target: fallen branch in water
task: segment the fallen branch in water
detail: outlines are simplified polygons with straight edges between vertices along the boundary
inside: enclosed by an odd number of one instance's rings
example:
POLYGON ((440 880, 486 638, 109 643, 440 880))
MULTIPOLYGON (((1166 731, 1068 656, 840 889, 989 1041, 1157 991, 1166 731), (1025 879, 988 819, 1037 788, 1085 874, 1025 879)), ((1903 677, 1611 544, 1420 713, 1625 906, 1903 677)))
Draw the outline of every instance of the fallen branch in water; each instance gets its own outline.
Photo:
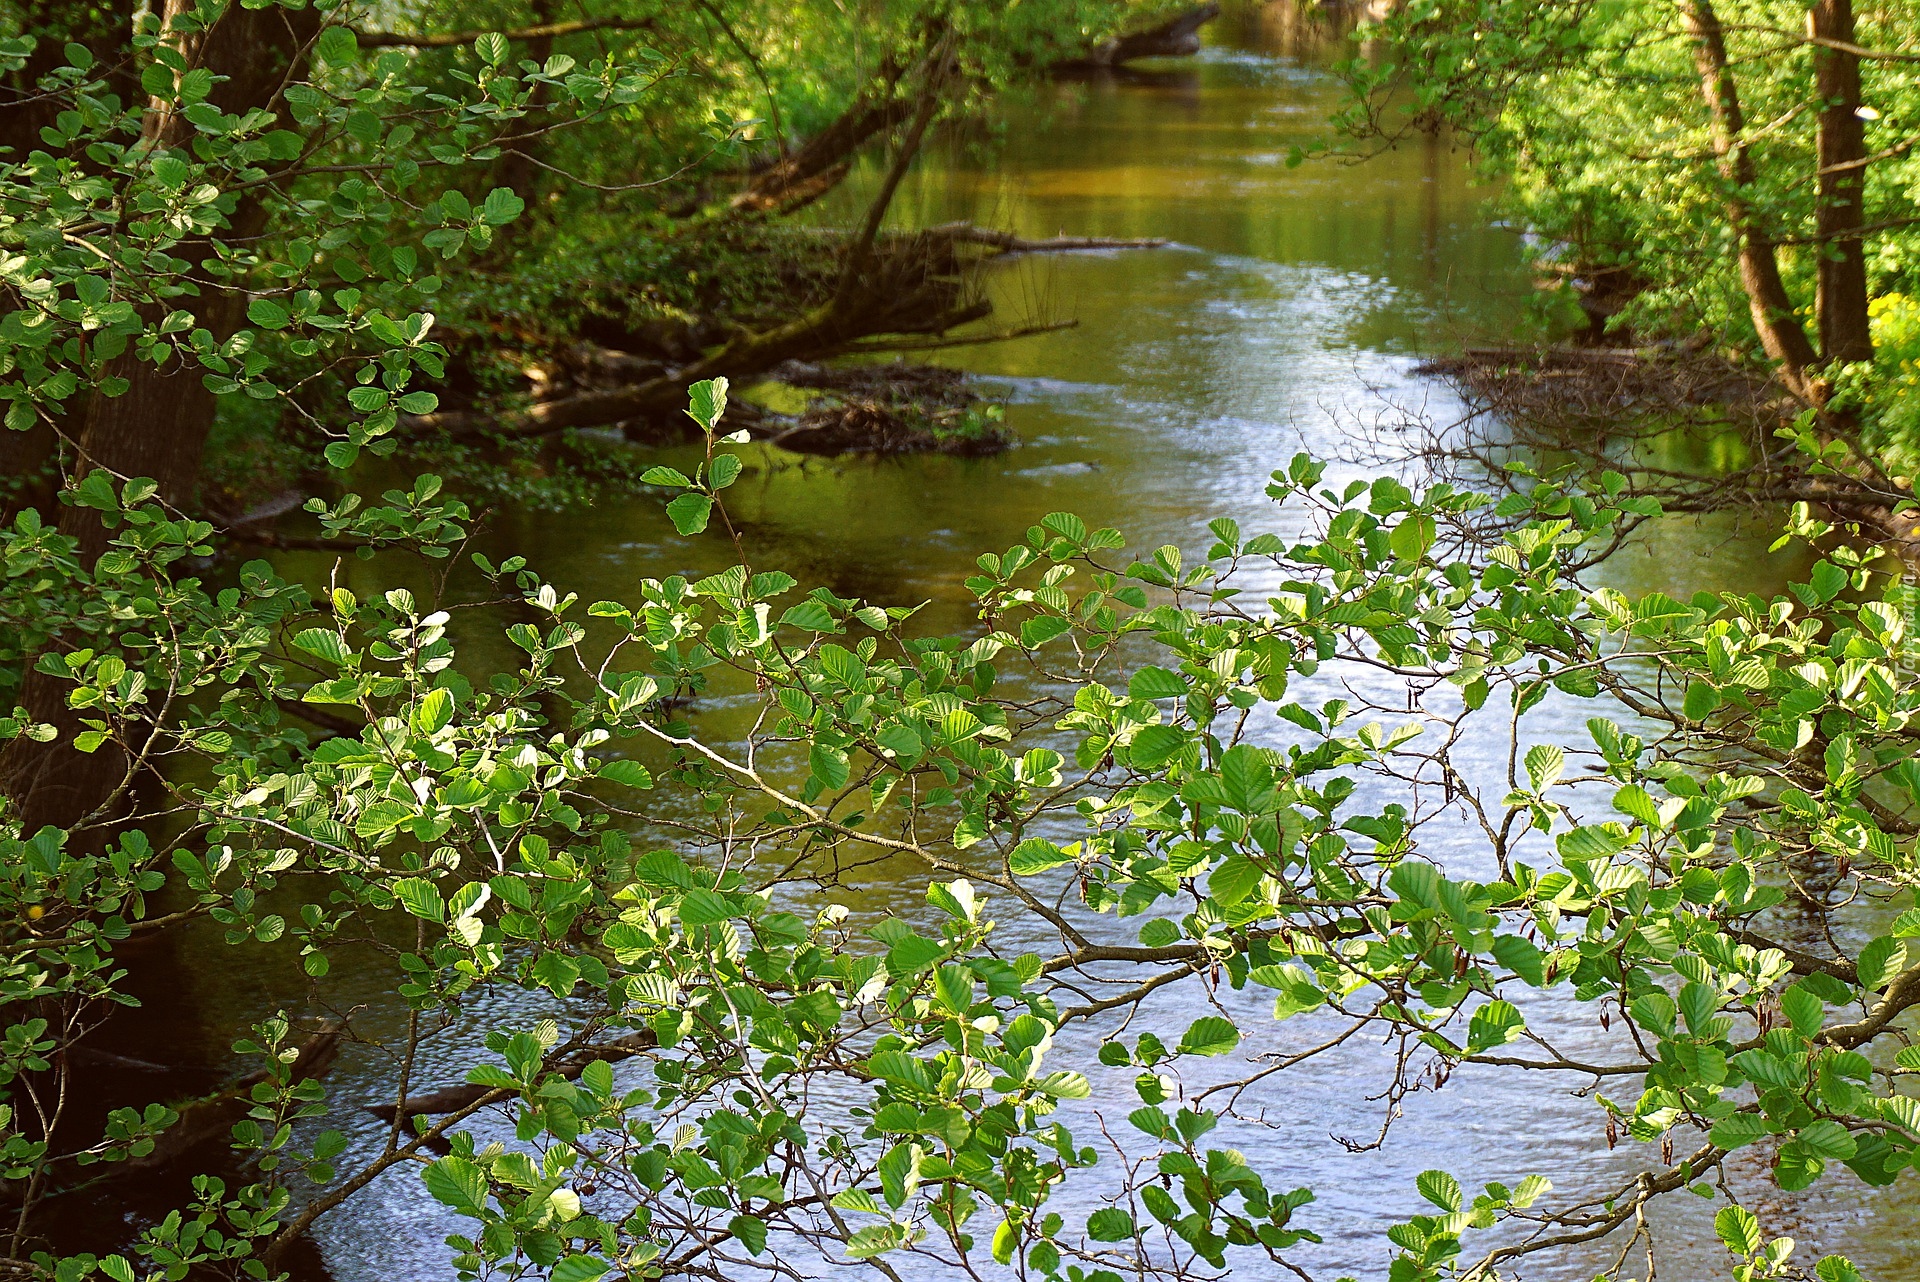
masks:
POLYGON ((1091 48, 1082 56, 1056 63, 1053 69, 1059 71, 1110 69, 1140 58, 1189 56, 1201 50, 1199 28, 1220 15, 1222 5, 1210 2, 1186 11, 1148 29, 1115 37, 1091 48))
POLYGON ((996 249, 1001 254, 1016 254, 1162 248, 1169 244, 1168 240, 1157 238, 1057 237, 1038 239, 1025 239, 1011 231, 979 227, 969 222, 954 222, 929 228, 924 234, 929 237, 943 237, 956 242, 981 245, 996 249))
MULTIPOLYGON (((496 1091, 494 1087, 464 1084, 408 1096, 401 1102, 362 1106, 363 1110, 389 1125, 416 1116, 430 1116, 458 1112, 480 1102, 496 1091)), ((553 1064, 551 1068, 566 1080, 575 1080, 592 1064, 597 1062, 616 1063, 658 1047, 658 1036, 650 1030, 642 1030, 598 1046, 582 1047, 553 1064)))

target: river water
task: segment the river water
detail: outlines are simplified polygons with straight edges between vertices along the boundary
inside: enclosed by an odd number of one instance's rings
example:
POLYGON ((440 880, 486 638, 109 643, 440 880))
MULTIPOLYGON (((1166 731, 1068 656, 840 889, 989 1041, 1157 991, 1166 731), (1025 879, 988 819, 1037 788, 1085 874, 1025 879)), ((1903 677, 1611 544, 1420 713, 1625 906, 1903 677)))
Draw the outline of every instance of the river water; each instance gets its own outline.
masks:
MULTIPOLYGON (((883 603, 929 603, 930 628, 967 628, 963 580, 977 551, 1007 548, 1045 513, 1063 508, 1126 531, 1134 548, 1170 543, 1203 553, 1208 519, 1232 515, 1250 532, 1274 525, 1263 484, 1298 449, 1336 460, 1335 477, 1388 470, 1408 415, 1444 424, 1459 408, 1446 388, 1411 372, 1419 356, 1480 339, 1505 340, 1536 325, 1537 299, 1520 236, 1492 224, 1464 157, 1438 142, 1355 163, 1285 164, 1291 148, 1322 138, 1338 89, 1319 67, 1336 41, 1290 5, 1240 6, 1212 28, 1201 56, 1135 75, 1050 86, 1004 105, 986 135, 945 140, 909 178, 894 213, 902 226, 968 220, 1025 234, 1166 238, 1164 249, 1047 257, 997 267, 989 283, 1003 321, 1077 319, 1077 327, 1013 343, 941 354, 1003 400, 1020 446, 991 460, 818 461, 757 450, 729 502, 758 566, 883 603)), ((1608 1149, 1598 1104, 1570 1093, 1580 1082, 1514 1084, 1473 1072, 1410 1099, 1384 1146, 1355 1156, 1330 1137, 1372 1135, 1382 1118, 1380 1048, 1364 1048, 1269 1080, 1263 1125, 1243 1125, 1232 1138, 1277 1186, 1312 1185, 1320 1197, 1297 1221, 1325 1234, 1327 1246, 1300 1256, 1325 1276, 1385 1277, 1384 1224, 1417 1210, 1412 1176, 1443 1165, 1467 1183, 1542 1173, 1564 1188, 1596 1188, 1648 1155, 1608 1149)), ((621 595, 636 578, 717 569, 724 547, 676 540, 653 498, 603 500, 586 513, 495 513, 488 538, 588 598, 621 595)), ((441 1238, 462 1228, 405 1175, 387 1178, 321 1223, 315 1239, 328 1271, 342 1282, 448 1277, 441 1238)), ((1762 1194, 1770 1228, 1822 1249, 1844 1250, 1881 1282, 1920 1278, 1911 1178, 1898 1193, 1869 1191, 1842 1171, 1805 1198, 1762 1194)), ((1607 571, 1627 590, 1777 589, 1796 563, 1765 554, 1769 530, 1690 520, 1655 527, 1607 571)), ((187 969, 199 988, 165 1004, 168 1036, 202 1040, 211 1063, 249 1018, 300 991, 289 973, 236 963, 231 950, 209 948, 221 965, 187 969)), ((1711 1204, 1681 1195, 1686 1205, 1661 1213, 1661 1273, 1680 1279, 1722 1274, 1725 1255, 1711 1240, 1711 1204)), ((330 1093, 347 1106, 388 1096, 393 1066, 381 1053, 354 1045, 328 1080, 330 1093)), ((328 997, 373 1036, 397 1030, 400 1013, 380 1004, 385 977, 337 975, 328 997)), ((1591 1247, 1527 1265, 1528 1278, 1590 1278, 1612 1255, 1591 1247)), ((879 877, 861 891, 860 910, 912 912, 923 888, 879 877)), ((422 1078, 451 1082, 472 1062, 469 1041, 434 1048, 422 1078)), ((1533 719, 1539 738, 1572 731, 1587 710, 1549 707, 1533 719)), ((1540 1015, 1577 1050, 1594 1040, 1569 1011, 1540 1015)), ((737 727, 725 703, 696 712, 708 734, 737 727)), ((1305 1043, 1313 1029, 1290 1024, 1251 1051, 1305 1043)), ((379 1143, 372 1119, 351 1127, 356 1151, 379 1143)), ((1164 1014, 1171 1042, 1192 1011, 1164 1014)), ((471 1009, 473 1028, 510 1011, 471 1009)), ((1118 1096, 1094 1102, 1123 1114, 1132 1102, 1118 1096)))

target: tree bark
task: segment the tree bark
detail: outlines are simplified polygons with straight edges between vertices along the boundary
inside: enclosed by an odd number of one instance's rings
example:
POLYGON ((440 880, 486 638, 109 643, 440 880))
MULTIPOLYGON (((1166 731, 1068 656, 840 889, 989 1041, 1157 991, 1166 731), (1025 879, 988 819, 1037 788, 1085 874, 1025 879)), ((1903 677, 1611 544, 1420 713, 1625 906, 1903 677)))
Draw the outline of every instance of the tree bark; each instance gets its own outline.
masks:
MULTIPOLYGON (((146 476, 158 482, 160 498, 182 508, 189 507, 215 405, 197 370, 177 363, 163 367, 139 360, 131 346, 110 371, 130 383, 123 396, 92 398, 78 441, 81 469, 104 468, 123 477, 146 476)), ((185 33, 173 38, 189 69, 206 68, 221 78, 208 100, 227 113, 271 104, 319 28, 311 10, 247 9, 234 4, 209 30, 185 33)), ((208 278, 199 269, 213 254, 213 244, 204 242, 175 251, 192 264, 201 292, 195 308, 198 324, 222 340, 232 333, 244 315, 244 295, 208 278)), ((151 100, 143 124, 143 136, 157 149, 186 146, 195 130, 168 102, 151 100)), ((266 210, 256 195, 243 198, 223 236, 241 241, 259 234, 266 210)), ((63 525, 75 524, 87 552, 95 556, 104 544, 104 532, 85 510, 73 509, 63 525)), ((195 8, 194 0, 167 0, 164 19, 168 25, 195 8)))
POLYGON ((813 138, 757 175, 730 201, 730 209, 743 214, 794 210, 818 198, 846 176, 852 155, 870 139, 908 119, 913 113, 914 100, 895 97, 893 79, 888 77, 878 95, 862 97, 813 138))
POLYGON ((1823 360, 1830 362, 1867 361, 1873 359, 1864 240, 1860 231, 1863 225, 1867 160, 1864 123, 1858 113, 1862 101, 1859 57, 1838 47, 1856 44, 1852 0, 1817 0, 1809 12, 1809 32, 1819 43, 1813 49, 1816 94, 1822 103, 1818 123, 1818 193, 1816 224, 1819 253, 1816 311, 1823 360))
MULTIPOLYGON (((75 419, 76 475, 99 468, 123 478, 152 477, 161 499, 179 509, 191 508, 205 443, 214 415, 214 396, 204 388, 198 369, 177 361, 162 367, 139 360, 132 345, 107 370, 129 383, 120 397, 91 396, 75 419)), ((59 739, 44 745, 18 739, 0 757, 0 785, 18 805, 26 832, 48 825, 67 828, 85 819, 108 829, 124 809, 129 757, 110 743, 87 755, 69 746, 81 728, 77 714, 66 706, 67 684, 29 668, 19 698, 34 720, 55 725, 59 739)), ((311 10, 247 9, 233 4, 210 29, 171 36, 190 68, 203 67, 223 78, 208 99, 227 113, 272 104, 317 32, 319 20, 311 10)), ((198 324, 224 340, 244 317, 244 296, 199 270, 215 251, 210 241, 181 246, 173 252, 190 263, 202 294, 192 302, 198 324)), ((79 540, 82 567, 91 567, 111 537, 92 509, 68 506, 58 517, 61 531, 79 540)), ((149 102, 142 133, 156 147, 186 146, 194 128, 166 102, 149 102)), ((266 209, 257 196, 242 200, 222 236, 248 240, 264 229, 266 209)), ((165 27, 194 9, 194 0, 166 0, 165 27)))
POLYGON ((1696 66, 1709 119, 1709 133, 1723 186, 1725 215, 1738 241, 1738 272, 1764 352, 1777 363, 1782 380, 1793 393, 1812 402, 1814 392, 1805 371, 1819 359, 1796 315, 1779 271, 1775 245, 1752 204, 1757 171, 1745 137, 1745 121, 1726 47, 1724 30, 1709 0, 1678 0, 1683 27, 1694 42, 1696 66))

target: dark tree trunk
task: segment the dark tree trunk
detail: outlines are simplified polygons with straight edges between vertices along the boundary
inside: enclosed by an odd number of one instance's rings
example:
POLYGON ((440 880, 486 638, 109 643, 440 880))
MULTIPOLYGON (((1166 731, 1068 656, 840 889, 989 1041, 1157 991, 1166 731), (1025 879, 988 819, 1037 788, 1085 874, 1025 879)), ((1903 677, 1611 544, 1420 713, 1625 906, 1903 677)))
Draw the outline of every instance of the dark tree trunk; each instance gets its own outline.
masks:
POLYGON ((1724 213, 1738 240, 1738 272, 1765 353, 1778 364, 1782 379, 1797 396, 1813 399, 1806 371, 1818 358, 1798 319, 1778 267, 1775 244, 1752 205, 1752 192, 1756 182, 1755 164, 1746 142, 1744 117, 1727 52, 1723 27, 1709 0, 1679 0, 1683 26, 1694 42, 1696 63, 1709 120, 1709 132, 1723 187, 1724 213))
POLYGON ((1817 0, 1808 14, 1811 35, 1830 44, 1814 45, 1815 92, 1822 104, 1818 122, 1818 199, 1816 220, 1819 248, 1816 310, 1823 358, 1829 362, 1867 361, 1874 357, 1868 315, 1868 290, 1863 237, 1866 158, 1864 123, 1859 114, 1861 87, 1859 57, 1832 44, 1855 44, 1855 27, 1852 0, 1817 0))
MULTIPOLYGON (((521 198, 530 211, 534 210, 541 191, 544 172, 534 159, 542 144, 540 139, 527 139, 514 145, 502 154, 495 168, 494 184, 508 188, 521 198)), ((554 36, 543 32, 528 39, 523 54, 525 58, 544 65, 553 52, 554 36)), ((535 27, 549 27, 555 19, 551 0, 534 0, 529 8, 535 27)), ((547 99, 546 86, 537 84, 529 97, 528 106, 530 114, 543 106, 547 99)))
MULTIPOLYGON (((215 404, 197 369, 175 361, 161 367, 136 359, 132 347, 108 369, 129 384, 119 397, 92 396, 76 418, 77 474, 100 468, 122 478, 152 477, 163 501, 189 511, 215 404)), ((130 758, 111 743, 88 755, 67 746, 81 729, 78 714, 66 707, 67 684, 29 669, 19 699, 35 720, 55 726, 59 740, 45 745, 18 740, 0 758, 0 783, 19 806, 26 832, 48 824, 65 828, 87 819, 96 828, 109 828, 125 811, 130 758)), ((176 37, 189 68, 203 67, 224 78, 209 100, 228 113, 273 104, 319 27, 310 10, 248 9, 235 5, 209 30, 176 37)), ((244 317, 244 296, 201 275, 201 297, 189 301, 199 324, 221 339, 231 334, 244 317)), ((61 531, 79 539, 83 566, 91 566, 111 537, 91 508, 67 507, 60 515, 61 531)), ((161 146, 186 144, 193 128, 157 99, 149 105, 143 131, 161 146)), ((223 235, 240 238, 255 237, 264 226, 265 208, 252 198, 243 201, 223 235)), ((197 266, 213 253, 211 244, 185 245, 174 252, 197 266)), ((167 22, 194 8, 192 0, 166 0, 167 22)))
MULTIPOLYGON (((23 68, 5 77, 0 118, 0 147, 7 148, 7 158, 18 159, 43 144, 39 131, 53 124, 63 105, 57 98, 39 96, 37 80, 66 63, 65 45, 76 42, 90 50, 99 65, 113 69, 119 51, 127 47, 133 6, 108 6, 83 0, 30 0, 12 7, 19 32, 37 41, 23 68)), ((109 71, 107 79, 117 92, 139 94, 138 80, 127 67, 109 71)))

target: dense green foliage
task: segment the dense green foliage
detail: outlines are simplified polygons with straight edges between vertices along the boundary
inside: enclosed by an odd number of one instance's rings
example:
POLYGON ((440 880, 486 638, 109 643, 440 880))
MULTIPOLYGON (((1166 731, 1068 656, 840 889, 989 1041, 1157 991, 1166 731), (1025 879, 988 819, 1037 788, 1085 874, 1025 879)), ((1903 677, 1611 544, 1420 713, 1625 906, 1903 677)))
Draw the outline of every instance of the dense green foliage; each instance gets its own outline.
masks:
MULTIPOLYGON (((1216 522, 1202 563, 1053 512, 968 579, 979 624, 963 637, 927 636, 910 604, 850 600, 745 560, 707 579, 652 578, 610 595, 466 552, 471 512, 432 475, 369 502, 353 492, 309 505, 326 537, 377 552, 383 591, 290 582, 265 561, 209 567, 217 532, 181 487, 108 467, 64 451, 60 509, 23 508, 0 536, 0 651, 19 696, 3 726, 12 760, 96 763, 105 785, 56 822, 31 822, 32 795, 0 814, 0 1160, 17 1215, 5 1267, 36 1278, 273 1277, 308 1227, 397 1167, 468 1224, 448 1252, 463 1278, 794 1274, 850 1259, 882 1272, 1007 1269, 1074 1282, 1276 1269, 1317 1243, 1312 1195, 1219 1139, 1285 1068, 1362 1036, 1399 1044, 1396 1088, 1465 1064, 1584 1085, 1645 1166, 1620 1188, 1556 1190, 1527 1170, 1473 1192, 1439 1169, 1379 1196, 1408 1212, 1379 1248, 1394 1281, 1503 1274, 1515 1259, 1621 1230, 1632 1247, 1662 1197, 1713 1197, 1735 1277, 1789 1276, 1793 1243, 1767 1237, 1721 1174, 1730 1153, 1760 1145, 1781 1188, 1806 1189, 1838 1165, 1874 1185, 1904 1179, 1920 1142, 1916 867, 1910 593, 1840 545, 1787 597, 1629 598, 1588 581, 1620 534, 1658 513, 1614 475, 1501 500, 1383 480, 1334 488, 1305 456, 1272 477, 1281 535, 1216 522), (374 973, 404 1018, 383 1145, 352 1162, 291 1010, 263 1020, 235 1049, 262 1066, 221 1124, 228 1160, 128 1241, 42 1247, 52 1194, 117 1167, 147 1172, 207 1109, 125 1095, 83 1134, 69 1053, 128 992, 140 941, 203 918, 241 958, 294 955, 327 1010, 345 972, 374 973), (459 1091, 420 1078, 421 1054, 486 997, 509 1009, 459 1091), (1829 951, 1785 943, 1778 908, 1814 868, 1855 901, 1829 951), (872 865, 923 890, 923 913, 861 922, 838 890, 872 865), (730 696, 755 710, 740 742, 702 739, 679 711, 684 696, 730 696), (1536 743, 1526 718, 1549 702, 1589 704, 1586 742, 1536 743), (1569 1061, 1543 1031, 1563 1017, 1601 1028, 1605 1060, 1569 1061), (1131 1011, 1172 1006, 1178 1039, 1120 1029, 1131 1011), (521 622, 456 626, 456 608, 505 604, 521 622), (1284 1042, 1287 1054, 1240 1072, 1219 1064, 1284 1042), (475 1137, 504 1114, 513 1143, 475 1137)), ((264 104, 236 110, 180 51, 233 17, 211 3, 129 37, 144 103, 114 83, 128 68, 75 43, 42 83, 65 104, 28 156, 1 158, 9 427, 96 430, 156 369, 204 388, 208 406, 272 405, 335 470, 391 450, 448 370, 433 300, 483 297, 528 200, 494 173, 502 138, 549 126, 562 141, 655 131, 661 164, 695 138, 733 146, 762 73, 795 72, 786 120, 822 120, 847 91, 804 53, 703 80, 669 54, 622 47, 524 60, 497 34, 431 58, 356 40, 328 9, 264 104)), ((1112 9, 894 4, 857 15, 861 39, 963 49, 968 84, 986 85, 1112 9)), ((696 471, 650 470, 683 537, 729 537, 724 379, 689 389, 705 456, 696 471)), ((787 19, 850 40, 837 6, 688 8, 760 33, 787 19)), ((585 145, 563 168, 613 180, 607 149, 585 145)), ((564 252, 563 217, 522 252, 564 252)), ((1858 1277, 1837 1255, 1817 1263, 1824 1282, 1858 1277)), ((1795 537, 1831 533, 1801 510, 1795 537)))
POLYGON ((1545 6, 1494 0, 1414 0, 1396 8, 1373 32, 1369 53, 1346 67, 1357 101, 1342 123, 1353 136, 1373 144, 1424 129, 1448 129, 1472 144, 1489 173, 1505 181, 1500 203, 1512 219, 1548 242, 1547 265, 1584 291, 1615 340, 1712 338, 1732 352, 1791 366, 1823 361, 1826 383, 1795 389, 1860 429, 1890 471, 1911 472, 1920 456, 1905 389, 1911 355, 1898 338, 1875 358, 1867 339, 1869 297, 1896 311, 1915 290, 1920 254, 1912 132, 1920 98, 1911 6, 1843 0, 1592 0, 1545 6), (1783 325, 1810 331, 1816 351, 1786 356, 1756 331, 1754 282, 1742 267, 1743 246, 1777 268, 1785 293, 1765 302, 1783 325), (1820 264, 1854 257, 1864 283, 1856 299, 1826 302, 1820 264), (1703 96, 1701 54, 1717 44, 1724 65, 1719 90, 1727 116, 1703 96), (1828 311, 1849 310, 1857 337, 1835 346, 1828 311))
MULTIPOLYGON (((404 1126, 373 1166, 418 1160, 433 1195, 475 1223, 455 1252, 466 1273, 590 1277, 710 1251, 743 1261, 809 1244, 861 1259, 942 1244, 1050 1274, 1079 1268, 1158 1272, 1286 1251, 1311 1235, 1310 1190, 1286 1191, 1204 1137, 1221 1121, 1188 1068, 1261 1034, 1217 1005, 1170 1047, 1151 1035, 1109 1043, 1096 1066, 1046 1056, 1061 1027, 1148 1002, 1169 983, 1272 990, 1275 1018, 1333 1014, 1341 1031, 1398 1030, 1439 1061, 1647 1076, 1639 1095, 1597 1101, 1656 1160, 1604 1218, 1630 1225, 1647 1200, 1706 1181, 1731 1151, 1766 1140, 1783 1187, 1804 1188, 1837 1162, 1875 1184, 1899 1178, 1920 1139, 1899 1017, 1920 999, 1909 821, 1920 783, 1904 741, 1919 694, 1897 658, 1907 630, 1904 593, 1882 602, 1853 558, 1823 561, 1794 600, 1626 598, 1579 587, 1578 566, 1645 502, 1540 489, 1490 530, 1473 495, 1376 483, 1331 492, 1304 457, 1274 478, 1274 497, 1311 515, 1303 542, 1216 525, 1211 559, 1189 567, 1169 548, 1128 564, 1118 534, 1055 513, 973 579, 984 628, 972 638, 916 638, 907 611, 843 599, 745 565, 697 583, 671 578, 592 606, 520 566, 480 566, 540 618, 509 629, 519 668, 463 672, 444 611, 406 591, 314 600, 258 562, 217 595, 170 571, 200 534, 103 482, 82 493, 125 527, 91 575, 60 539, 26 522, 8 538, 9 581, 92 621, 95 644, 55 661, 97 738, 132 738, 156 701, 186 710, 138 748, 173 767, 166 810, 193 820, 171 841, 128 834, 96 852, 51 829, 14 844, 6 890, 21 934, 12 991, 111 1000, 113 948, 166 904, 223 921, 233 945, 297 949, 315 978, 364 940, 385 938, 413 1037, 429 1037, 475 988, 517 988, 552 1017, 496 1033, 465 1104, 419 1126, 454 1147, 433 1161, 404 1126), (1881 925, 1851 953, 1823 960, 1764 937, 1790 868, 1836 858, 1881 925), (1108 1076, 1133 1083, 1124 1198, 1082 1225, 1048 1210, 1060 1185, 1105 1168, 1062 1111, 1108 1076), (847 930, 845 909, 792 896, 878 854, 925 878, 931 916, 847 930), (1507 744, 1506 787, 1450 762, 1483 716, 1502 728, 1550 696, 1595 700, 1589 745, 1507 744), (1609 1063, 1570 1063, 1528 1028, 1535 1002, 1569 999, 1630 1026, 1609 1063), (702 743, 662 703, 672 692, 757 690, 765 708, 749 743, 702 743), (1321 666, 1359 664, 1417 684, 1417 712, 1294 696, 1321 666), (1484 828, 1487 881, 1460 875, 1418 853, 1462 801, 1484 828), (366 727, 311 747, 281 720, 282 698, 337 711, 366 727), (514 1115, 525 1152, 474 1149, 459 1124, 495 1104, 514 1115), (1008 914, 1037 918, 1058 949, 1007 956, 993 942, 1008 914), (645 815, 671 815, 683 853, 635 848, 624 830, 645 815), (1239 604, 1233 582, 1262 565, 1285 582, 1257 613, 1239 604), (1061 985, 1089 972, 1122 981, 1097 1001, 1061 985), (314 885, 291 916, 268 910, 280 885, 314 885), (618 1083, 606 1060, 638 1052, 650 1071, 618 1083), (396 911, 417 924, 399 937, 377 924, 396 911)), ((246 1257, 342 1194, 329 1132, 284 1124, 320 1111, 297 1081, 269 1079, 233 1138, 264 1174, 142 1239, 150 1261, 246 1257)), ((1397 1229, 1395 1277, 1437 1277, 1473 1255, 1469 1242, 1549 1195, 1536 1177, 1468 1199, 1436 1171, 1419 1190, 1440 1209, 1397 1229)), ((671 506, 688 534, 711 524, 739 468, 718 448, 671 506)), ((426 485, 388 517, 432 551, 461 537, 426 485)), ((1788 1252, 1730 1206, 1722 1233, 1762 1277, 1788 1252)), ((44 1020, 10 1033, 9 1072, 24 1086, 58 1041, 44 1020)), ((88 1159, 137 1157, 164 1112, 120 1117, 88 1159)), ((1481 1270, 1551 1238, 1552 1219, 1490 1249, 1481 1270)), ((24 1177, 51 1155, 17 1131, 8 1158, 24 1177)), ((701 388, 695 412, 711 422, 725 390, 701 388)), ((276 1020, 254 1042, 285 1044, 276 1020)))

